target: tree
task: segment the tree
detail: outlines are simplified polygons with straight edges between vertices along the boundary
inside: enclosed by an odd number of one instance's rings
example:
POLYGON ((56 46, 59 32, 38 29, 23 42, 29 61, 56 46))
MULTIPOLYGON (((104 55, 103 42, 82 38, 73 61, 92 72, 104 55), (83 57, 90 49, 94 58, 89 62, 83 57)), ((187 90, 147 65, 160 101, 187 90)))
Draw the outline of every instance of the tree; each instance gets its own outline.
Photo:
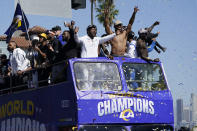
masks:
POLYGON ((111 27, 113 23, 113 21, 118 14, 119 12, 119 10, 115 9, 115 6, 113 0, 97 0, 99 5, 98 4, 98 8, 96 8, 96 12, 98 13, 96 16, 99 22, 104 25, 104 21, 105 15, 104 11, 107 9, 108 9, 109 15, 109 23, 111 27))

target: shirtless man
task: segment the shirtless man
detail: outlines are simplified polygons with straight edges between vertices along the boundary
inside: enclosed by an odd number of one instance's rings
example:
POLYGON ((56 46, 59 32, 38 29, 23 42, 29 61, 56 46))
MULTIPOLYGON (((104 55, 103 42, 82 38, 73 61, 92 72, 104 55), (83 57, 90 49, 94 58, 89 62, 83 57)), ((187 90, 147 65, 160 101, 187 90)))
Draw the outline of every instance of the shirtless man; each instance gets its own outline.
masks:
MULTIPOLYGON (((121 21, 117 20, 114 24, 115 31, 116 35, 110 42, 112 47, 111 55, 114 56, 124 56, 124 55, 126 52, 126 48, 127 36, 130 31, 131 31, 132 25, 134 21, 135 17, 136 14, 139 9, 136 7, 135 6, 134 11, 131 18, 130 17, 129 23, 126 29, 124 29, 121 21)), ((113 32, 110 27, 109 22, 109 11, 105 10, 105 21, 104 19, 105 30, 107 34, 113 34, 113 32)))
POLYGON ((143 59, 149 62, 149 61, 158 62, 160 61, 159 58, 153 59, 149 58, 148 55, 148 51, 147 46, 145 40, 144 40, 140 38, 138 38, 136 48, 138 56, 139 57, 142 59, 143 59))
MULTIPOLYGON (((139 38, 137 39, 137 43, 136 48, 138 56, 139 57, 142 59, 146 60, 147 61, 151 61, 156 62, 160 61, 159 58, 153 59, 149 58, 148 55, 148 48, 146 43, 147 43, 146 39, 146 35, 147 31, 150 32, 151 32, 154 27, 155 26, 159 24, 160 23, 156 21, 154 24, 145 30, 146 29, 142 29, 138 32, 139 34, 139 38)), ((153 40, 155 40, 154 38, 153 40)), ((151 44, 150 46, 152 46, 151 44)))

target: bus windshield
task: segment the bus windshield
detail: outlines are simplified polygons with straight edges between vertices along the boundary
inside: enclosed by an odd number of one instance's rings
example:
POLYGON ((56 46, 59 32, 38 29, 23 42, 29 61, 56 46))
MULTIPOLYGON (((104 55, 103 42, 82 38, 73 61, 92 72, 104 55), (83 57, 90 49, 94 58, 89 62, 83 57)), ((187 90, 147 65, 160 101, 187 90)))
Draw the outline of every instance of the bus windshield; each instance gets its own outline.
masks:
POLYGON ((166 83, 165 85, 164 75, 163 75, 161 67, 157 64, 143 63, 123 63, 123 69, 127 85, 128 89, 132 91, 136 90, 143 91, 155 91, 166 90, 167 88, 166 83))
POLYGON ((96 90, 101 91, 99 90, 106 91, 114 91, 121 90, 122 88, 120 76, 117 65, 114 63, 107 63, 101 62, 103 63, 93 62, 75 62, 74 65, 74 69, 75 77, 78 89, 84 91, 92 90, 96 90))

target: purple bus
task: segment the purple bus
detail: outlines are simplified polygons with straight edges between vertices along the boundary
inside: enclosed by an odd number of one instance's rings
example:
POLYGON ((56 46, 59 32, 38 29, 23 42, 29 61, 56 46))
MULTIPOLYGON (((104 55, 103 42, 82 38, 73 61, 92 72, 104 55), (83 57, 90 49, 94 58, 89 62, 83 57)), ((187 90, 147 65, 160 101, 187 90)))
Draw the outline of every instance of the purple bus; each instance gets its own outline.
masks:
MULTIPOLYGON (((122 57, 117 57, 112 60, 105 58, 91 58, 85 59, 79 58, 75 58, 55 66, 54 71, 52 68, 52 80, 47 80, 48 84, 39 86, 39 80, 37 86, 14 92, 14 91, 2 94, 0 97, 0 131, 174 131, 173 99, 169 88, 162 64, 159 62, 147 62, 141 59, 133 59, 122 57)), ((16 89, 13 86, 10 90, 16 89)))

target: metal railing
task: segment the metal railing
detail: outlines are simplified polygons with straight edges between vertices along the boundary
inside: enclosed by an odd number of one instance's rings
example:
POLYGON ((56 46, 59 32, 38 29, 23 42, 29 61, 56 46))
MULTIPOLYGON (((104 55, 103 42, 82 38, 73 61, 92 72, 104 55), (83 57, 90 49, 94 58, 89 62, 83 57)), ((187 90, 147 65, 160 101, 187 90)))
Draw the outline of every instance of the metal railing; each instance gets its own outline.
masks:
MULTIPOLYGON (((8 94, 19 91, 32 89, 44 86, 46 86, 58 83, 59 82, 65 81, 65 79, 57 80, 55 80, 54 76, 56 72, 56 76, 60 76, 57 74, 59 73, 66 69, 68 64, 66 63, 69 61, 62 61, 54 64, 48 65, 47 66, 43 68, 43 67, 34 68, 31 70, 27 72, 24 72, 26 73, 22 75, 24 76, 20 76, 14 75, 16 76, 9 75, 11 76, 6 76, 2 77, 0 76, 1 81, 0 86, 0 95, 7 94, 8 94), (42 78, 41 74, 39 74, 39 71, 43 71, 46 70, 50 72, 46 72, 49 74, 47 78, 42 78), (58 70, 54 71, 52 71, 56 68, 58 70), (22 82, 17 81, 19 78, 21 81, 22 82), (24 77, 26 77, 26 80, 24 80, 24 77), (59 70, 59 72, 56 71, 59 70)), ((67 75, 65 74, 63 75, 65 75, 64 77, 67 75)))

